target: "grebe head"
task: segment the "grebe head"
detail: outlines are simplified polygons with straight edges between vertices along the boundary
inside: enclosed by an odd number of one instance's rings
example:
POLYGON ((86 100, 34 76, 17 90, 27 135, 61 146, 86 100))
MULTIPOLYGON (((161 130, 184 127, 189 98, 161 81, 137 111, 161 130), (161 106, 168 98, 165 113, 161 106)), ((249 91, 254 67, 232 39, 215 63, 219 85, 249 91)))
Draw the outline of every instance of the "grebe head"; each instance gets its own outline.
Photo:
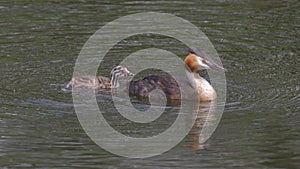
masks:
POLYGON ((188 56, 186 57, 185 62, 188 67, 189 67, 192 72, 197 72, 204 69, 213 69, 219 71, 226 71, 226 69, 218 65, 212 60, 210 56, 209 56, 201 50, 199 49, 194 49, 196 50, 192 50, 188 51, 190 52, 188 56))
POLYGON ((127 70, 127 68, 120 65, 115 67, 114 67, 111 72, 110 75, 111 82, 110 80, 110 82, 112 86, 112 88, 118 87, 119 84, 118 83, 117 79, 118 77, 127 76, 133 76, 134 74, 127 70))
POLYGON ((115 67, 114 67, 110 73, 111 78, 112 76, 116 77, 129 76, 133 76, 134 74, 130 72, 127 68, 120 65, 115 67))

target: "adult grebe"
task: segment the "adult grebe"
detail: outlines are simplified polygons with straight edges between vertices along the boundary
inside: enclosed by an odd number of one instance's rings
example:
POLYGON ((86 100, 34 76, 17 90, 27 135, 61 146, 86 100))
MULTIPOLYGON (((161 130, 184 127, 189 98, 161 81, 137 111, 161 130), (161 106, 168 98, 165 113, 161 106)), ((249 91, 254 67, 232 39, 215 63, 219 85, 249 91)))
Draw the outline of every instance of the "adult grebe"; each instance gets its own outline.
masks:
POLYGON ((97 77, 90 76, 86 76, 74 78, 67 84, 66 88, 76 88, 81 87, 96 88, 94 89, 101 88, 109 89, 112 88, 117 88, 119 85, 118 81, 118 77, 127 76, 133 76, 133 75, 129 70, 128 72, 127 68, 119 65, 113 68, 110 74, 110 78, 105 77, 101 76, 95 76, 97 77))
POLYGON ((167 98, 173 100, 178 100, 182 98, 188 100, 190 100, 192 95, 195 95, 195 92, 198 92, 199 96, 199 101, 201 102, 206 101, 210 101, 215 100, 217 96, 216 92, 209 82, 203 78, 199 76, 198 72, 203 69, 214 69, 220 71, 225 71, 225 69, 217 64, 206 54, 201 50, 197 49, 193 51, 190 51, 188 56, 186 57, 184 61, 186 65, 188 70, 193 73, 193 77, 195 80, 195 84, 191 85, 188 80, 182 81, 185 88, 182 94, 183 96, 181 98, 181 94, 179 86, 175 79, 169 75, 150 75, 144 78, 139 80, 131 81, 129 85, 129 93, 138 97, 149 98, 150 92, 157 89, 163 91, 167 98))

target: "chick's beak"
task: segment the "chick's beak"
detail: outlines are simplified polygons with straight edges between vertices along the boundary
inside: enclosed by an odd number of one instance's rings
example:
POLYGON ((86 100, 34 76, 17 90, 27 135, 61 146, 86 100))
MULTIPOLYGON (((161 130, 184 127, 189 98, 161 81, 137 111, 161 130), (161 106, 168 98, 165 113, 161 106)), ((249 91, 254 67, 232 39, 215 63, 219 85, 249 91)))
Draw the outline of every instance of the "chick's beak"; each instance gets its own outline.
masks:
POLYGON ((124 69, 123 72, 125 76, 133 76, 135 75, 126 69, 124 69))

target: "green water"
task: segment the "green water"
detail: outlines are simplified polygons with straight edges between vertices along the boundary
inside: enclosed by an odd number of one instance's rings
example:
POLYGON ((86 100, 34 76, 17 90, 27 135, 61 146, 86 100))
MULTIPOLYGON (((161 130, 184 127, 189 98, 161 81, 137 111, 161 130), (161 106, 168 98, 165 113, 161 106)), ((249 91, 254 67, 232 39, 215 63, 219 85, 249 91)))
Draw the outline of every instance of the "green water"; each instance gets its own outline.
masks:
MULTIPOLYGON (((0 4, 0 76, 0 168, 234 168, 296 168, 300 165, 299 132, 300 92, 299 75, 299 31, 300 4, 298 0, 252 1, 219 0, 215 1, 124 1, 36 1, 24 0, 14 1, 2 0, 0 4), (220 124, 211 138, 197 150, 191 149, 189 140, 191 134, 173 149, 161 155, 145 159, 128 159, 111 154, 97 146, 85 133, 81 127, 74 111, 71 94, 60 89, 71 79, 76 59, 83 45, 93 33, 107 23, 125 15, 149 11, 169 13, 184 18, 200 28, 211 40, 219 54, 224 67, 228 69, 226 73, 227 85, 227 102, 220 124)), ((110 73, 108 67, 118 63, 119 56, 126 56, 134 51, 150 47, 158 47, 172 51, 184 58, 186 52, 178 41, 160 36, 140 35, 121 42, 109 53, 111 59, 105 59, 102 73, 110 73)), ((170 116, 162 119, 162 126, 169 124, 170 116)), ((114 119, 116 111, 106 113, 109 119, 114 119)), ((99 98, 99 104, 109 105, 109 101, 99 98)), ((151 129, 141 129, 140 134, 151 129)), ((123 121, 117 124, 121 129, 123 121)), ((141 107, 148 106, 140 103, 141 107)))

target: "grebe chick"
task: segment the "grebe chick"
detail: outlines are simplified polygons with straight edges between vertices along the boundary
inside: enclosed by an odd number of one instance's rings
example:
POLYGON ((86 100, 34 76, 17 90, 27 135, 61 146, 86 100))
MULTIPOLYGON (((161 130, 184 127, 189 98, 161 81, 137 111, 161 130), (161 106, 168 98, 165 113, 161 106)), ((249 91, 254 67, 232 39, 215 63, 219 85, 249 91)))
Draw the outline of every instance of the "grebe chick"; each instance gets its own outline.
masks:
POLYGON ((91 76, 87 76, 72 78, 72 79, 66 86, 66 88, 73 88, 84 87, 98 89, 102 88, 105 89, 115 88, 119 87, 118 78, 118 77, 127 76, 133 76, 133 73, 132 73, 126 69, 128 68, 119 65, 119 66, 114 67, 110 73, 110 78, 105 77, 101 76, 95 76, 97 77, 91 76))
POLYGON ((175 79, 169 75, 150 75, 142 79, 131 81, 129 85, 129 93, 134 96, 145 98, 149 98, 151 91, 156 89, 160 90, 164 92, 167 99, 172 100, 177 100, 181 99, 190 100, 196 91, 198 94, 200 102, 207 101, 211 101, 216 99, 217 97, 216 91, 214 89, 207 80, 199 76, 198 72, 203 69, 214 69, 220 71, 225 71, 225 69, 213 62, 211 58, 202 51, 198 49, 189 52, 191 53, 186 57, 184 61, 189 72, 193 73, 193 77, 196 83, 192 85, 188 80, 181 81, 182 85, 184 88, 185 93, 182 93, 182 97, 179 86, 175 79))

